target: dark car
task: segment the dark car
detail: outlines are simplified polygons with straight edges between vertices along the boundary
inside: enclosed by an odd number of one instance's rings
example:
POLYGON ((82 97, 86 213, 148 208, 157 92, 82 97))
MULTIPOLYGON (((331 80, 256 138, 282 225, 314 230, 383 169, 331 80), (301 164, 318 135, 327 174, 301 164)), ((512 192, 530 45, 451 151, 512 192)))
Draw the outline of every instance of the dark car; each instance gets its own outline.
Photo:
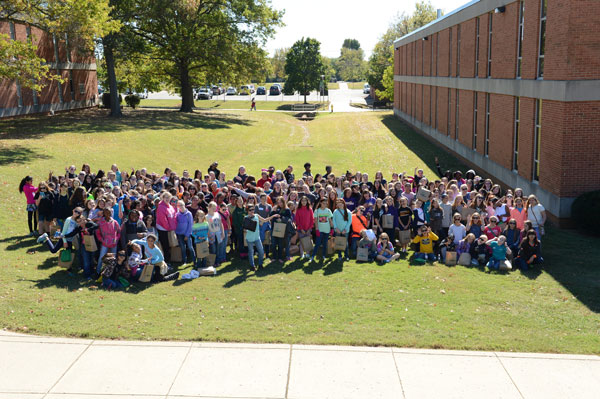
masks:
POLYGON ((256 94, 259 95, 266 95, 266 88, 263 86, 259 86, 256 91, 256 94))
POLYGON ((270 87, 269 92, 270 95, 280 95, 281 93, 281 87, 278 85, 274 85, 270 87))

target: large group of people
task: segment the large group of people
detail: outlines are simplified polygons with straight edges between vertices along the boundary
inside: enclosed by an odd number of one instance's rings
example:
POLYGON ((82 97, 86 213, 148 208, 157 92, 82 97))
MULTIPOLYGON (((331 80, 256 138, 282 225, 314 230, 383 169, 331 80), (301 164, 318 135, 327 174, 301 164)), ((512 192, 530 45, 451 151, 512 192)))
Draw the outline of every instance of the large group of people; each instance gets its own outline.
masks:
POLYGON ((295 256, 312 261, 319 257, 336 256, 340 261, 378 262, 383 264, 407 257, 417 263, 435 262, 473 267, 487 267, 491 270, 527 269, 542 264, 541 245, 546 219, 545 210, 534 195, 526 195, 521 188, 507 189, 470 171, 442 171, 436 158, 439 176, 429 177, 416 167, 413 174, 395 173, 386 176, 379 170, 372 176, 364 172, 334 173, 329 165, 323 173, 314 173, 308 161, 298 175, 291 164, 282 171, 270 166, 253 176, 241 165, 232 179, 219 169, 216 161, 205 172, 184 170, 181 175, 167 168, 161 173, 152 173, 144 169, 123 171, 113 164, 108 172, 100 170, 94 173, 88 164, 67 167, 62 175, 49 174, 48 178, 35 184, 31 176, 24 177, 18 188, 26 196, 29 232, 53 252, 71 252, 88 279, 100 278, 106 288, 118 288, 135 281, 162 281, 180 278, 175 265, 193 263, 193 270, 181 278, 193 278, 212 272, 231 257, 247 259, 250 268, 257 270, 265 266, 265 257, 282 264, 295 256))

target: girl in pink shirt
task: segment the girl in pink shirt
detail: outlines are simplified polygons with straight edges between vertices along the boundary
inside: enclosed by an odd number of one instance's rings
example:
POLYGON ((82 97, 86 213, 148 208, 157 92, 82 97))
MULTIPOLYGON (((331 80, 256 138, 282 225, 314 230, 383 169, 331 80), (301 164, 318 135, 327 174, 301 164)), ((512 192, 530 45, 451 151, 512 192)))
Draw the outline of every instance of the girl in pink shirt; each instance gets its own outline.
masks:
POLYGON ((34 236, 37 229, 37 208, 36 203, 34 197, 38 189, 33 184, 33 179, 31 176, 27 176, 22 179, 19 185, 19 192, 25 194, 27 204, 28 222, 29 231, 31 236, 34 236))

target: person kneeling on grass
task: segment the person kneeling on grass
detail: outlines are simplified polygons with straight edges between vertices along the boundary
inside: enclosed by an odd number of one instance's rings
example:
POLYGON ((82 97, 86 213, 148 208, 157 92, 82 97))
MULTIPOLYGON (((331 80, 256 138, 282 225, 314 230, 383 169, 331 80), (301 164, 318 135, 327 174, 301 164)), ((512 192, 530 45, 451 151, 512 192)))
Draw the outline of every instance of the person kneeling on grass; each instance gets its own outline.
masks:
POLYGON ((126 259, 126 255, 124 251, 120 251, 117 258, 114 253, 106 253, 101 260, 101 270, 102 286, 109 290, 122 288, 124 287, 119 280, 119 277, 121 273, 121 269, 127 266, 126 259))
POLYGON ((394 248, 392 244, 389 240, 389 237, 387 233, 382 233, 379 238, 379 241, 377 245, 377 254, 376 259, 382 263, 380 264, 388 263, 391 261, 396 260, 400 258, 400 254, 394 252, 394 248))
POLYGON ((507 260, 507 255, 511 254, 511 251, 506 244, 506 238, 503 236, 501 236, 487 241, 486 244, 490 246, 492 250, 492 255, 487 265, 488 269, 492 270, 499 270, 504 263, 504 268, 510 270, 510 264, 507 260))
POLYGON ((541 255, 541 246, 537 236, 537 233, 535 229, 530 229, 527 233, 527 235, 521 243, 519 253, 515 260, 516 265, 522 270, 525 271, 529 269, 533 265, 540 265, 543 263, 543 259, 541 255))
POLYGON ((260 237, 260 228, 259 223, 269 223, 272 219, 281 217, 281 214, 274 214, 268 218, 264 218, 255 213, 255 205, 247 205, 247 216, 244 217, 243 225, 248 249, 248 258, 251 266, 255 271, 263 268, 264 249, 260 237), (258 266, 255 265, 254 260, 254 252, 255 248, 258 253, 258 266), (254 229, 252 230, 248 228, 254 221, 254 229))
POLYGON ((179 271, 171 274, 167 274, 168 270, 168 266, 164 261, 164 257, 161 250, 155 244, 157 239, 154 234, 149 234, 146 238, 132 241, 132 243, 140 245, 144 250, 147 261, 155 267, 155 272, 153 276, 153 280, 160 281, 176 280, 179 276, 179 271), (158 267, 158 273, 156 273, 156 267, 158 267))
POLYGON ((436 257, 433 251, 433 242, 438 240, 439 238, 436 234, 432 232, 430 227, 426 225, 423 225, 418 228, 418 235, 413 238, 413 243, 419 244, 419 251, 415 253, 415 259, 425 259, 431 262, 435 261, 436 257))

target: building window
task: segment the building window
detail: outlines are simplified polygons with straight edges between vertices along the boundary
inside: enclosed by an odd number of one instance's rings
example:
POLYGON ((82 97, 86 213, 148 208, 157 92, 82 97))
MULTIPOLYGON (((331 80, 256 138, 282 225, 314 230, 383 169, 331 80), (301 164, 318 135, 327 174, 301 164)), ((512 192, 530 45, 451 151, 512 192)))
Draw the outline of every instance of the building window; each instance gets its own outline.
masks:
POLYGON ((513 154, 513 164, 512 166, 514 171, 518 171, 518 144, 519 140, 520 118, 520 97, 515 97, 515 122, 514 131, 513 154))
POLYGON ((10 36, 12 40, 16 40, 15 26, 13 22, 9 22, 9 26, 10 36))
POLYGON ((540 145, 541 127, 542 111, 542 99, 536 99, 535 127, 534 140, 534 145, 533 168, 533 181, 539 181, 540 171, 540 154, 541 150, 540 145))
POLYGON ((448 75, 446 76, 451 76, 451 72, 452 56, 452 28, 449 28, 449 38, 448 57, 448 75))
POLYGON ((459 132, 459 91, 460 90, 456 89, 455 109, 455 140, 458 140, 459 132))
POLYGON ((484 154, 486 157, 489 156, 489 133, 490 111, 490 94, 486 92, 486 107, 485 128, 485 135, 484 150, 484 154))
POLYGON ((438 127, 438 87, 436 86, 435 104, 435 110, 436 108, 435 117, 435 128, 437 131, 438 127))
POLYGON ((62 85, 60 81, 58 81, 57 84, 58 84, 58 88, 59 102, 62 103, 64 102, 63 91, 62 85))
POLYGON ((477 123, 478 103, 477 105, 478 100, 478 96, 477 92, 474 92, 473 102, 474 106, 473 117, 473 138, 472 149, 475 150, 477 149, 477 123))
POLYGON ((439 51, 439 33, 436 33, 436 55, 435 72, 435 76, 438 76, 438 69, 439 51))
POLYGON ((489 21, 488 26, 489 30, 488 35, 488 50, 487 69, 487 77, 489 78, 491 77, 492 57, 492 29, 493 13, 489 13, 489 21))
POLYGON ((421 71, 421 76, 424 76, 424 57, 425 45, 425 41, 423 40, 421 40, 422 47, 421 51, 422 55, 421 66, 422 66, 421 71))
POLYGON ((432 76, 433 74, 433 68, 434 50, 433 43, 434 37, 435 36, 431 35, 429 41, 430 39, 430 47, 431 51, 430 62, 429 76, 432 76))
POLYGON ((19 81, 18 79, 15 79, 16 90, 17 98, 17 103, 18 107, 23 107, 23 100, 20 82, 19 81))
POLYGON ((65 46, 67 61, 68 62, 70 63, 71 61, 71 55, 69 45, 68 36, 66 32, 65 34, 65 46))
POLYGON ((516 74, 517 78, 521 78, 522 62, 522 47, 524 28, 524 1, 522 0, 519 3, 519 29, 518 36, 517 59, 517 69, 516 74))
POLYGON ((456 73, 456 77, 460 77, 460 56, 461 36, 461 26, 460 23, 457 27, 457 55, 456 59, 457 63, 456 73))
POLYGON ((478 77, 479 73, 479 40, 480 34, 479 36, 480 28, 480 19, 478 16, 476 19, 476 28, 475 49, 475 70, 474 74, 476 78, 478 77))
POLYGON ((421 85, 422 92, 421 95, 421 101, 422 99, 421 108, 421 122, 424 122, 424 85, 421 85))
POLYGON ((75 86, 73 78, 73 71, 71 70, 69 70, 69 79, 70 97, 71 101, 75 101, 75 90, 74 86, 75 86))
POLYGON ((547 0, 541 0, 541 5, 540 28, 539 53, 538 54, 538 72, 537 76, 541 79, 543 78, 544 70, 545 41, 546 23, 547 0))
POLYGON ((81 95, 85 95, 85 84, 83 83, 79 83, 79 94, 81 95))
POLYGON ((430 87, 429 100, 429 126, 433 126, 432 119, 432 104, 433 90, 433 86, 428 86, 430 87))
POLYGON ((451 90, 452 89, 448 88, 448 103, 447 122, 447 136, 450 136, 450 131, 451 131, 450 127, 451 123, 451 90))

